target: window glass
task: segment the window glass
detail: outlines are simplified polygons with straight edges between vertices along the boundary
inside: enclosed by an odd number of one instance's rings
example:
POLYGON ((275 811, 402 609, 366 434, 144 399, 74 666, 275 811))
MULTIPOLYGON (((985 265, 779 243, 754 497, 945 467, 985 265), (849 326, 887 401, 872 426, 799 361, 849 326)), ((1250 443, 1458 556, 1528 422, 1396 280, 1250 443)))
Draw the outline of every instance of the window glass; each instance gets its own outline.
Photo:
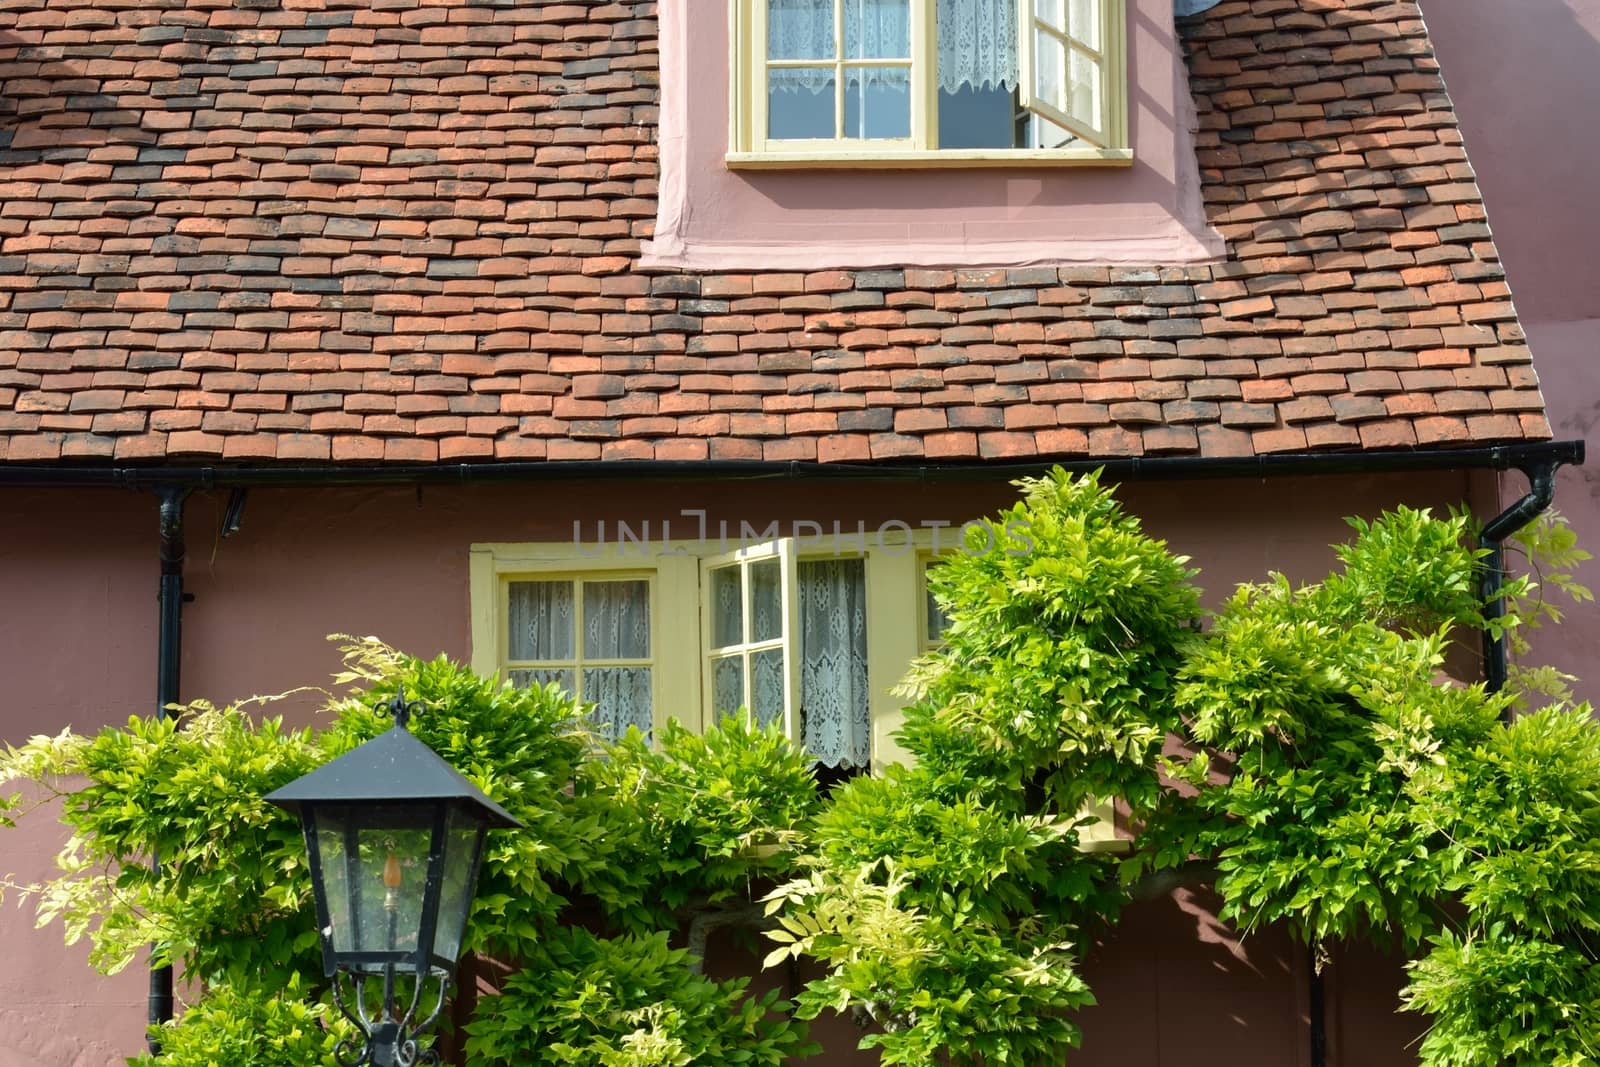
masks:
POLYGON ((511 660, 569 660, 573 657, 575 624, 572 581, 513 582, 510 587, 509 652, 511 660))
POLYGON ((911 136, 911 89, 909 67, 863 67, 851 69, 845 95, 845 137, 860 139, 902 139, 911 136))
POLYGON ((835 15, 835 0, 767 0, 767 55, 770 60, 832 60, 836 58, 835 15))
POLYGON ((950 621, 949 616, 939 604, 934 595, 928 581, 929 572, 941 562, 938 558, 923 561, 921 572, 921 587, 923 603, 922 635, 922 646, 925 651, 942 643, 942 636, 950 621))
POLYGON ((781 595, 781 565, 777 559, 768 559, 752 563, 749 567, 751 590, 751 641, 762 642, 781 638, 783 629, 783 609, 781 595))
POLYGON ((938 96, 938 138, 941 149, 1009 148, 1018 146, 1015 93, 1002 85, 980 88, 964 85, 954 92, 941 89, 938 96))
POLYGON ((737 711, 744 706, 744 683, 743 658, 736 655, 715 660, 713 666, 713 695, 714 711, 718 717, 737 711))
POLYGON ((649 657, 649 613, 648 582, 641 580, 625 581, 587 581, 583 582, 585 631, 584 659, 641 659, 649 657))
POLYGON ((909 59, 911 53, 910 0, 843 0, 842 11, 846 58, 852 59, 909 59))
POLYGON ((653 711, 650 630, 650 582, 644 579, 611 580, 583 578, 577 579, 509 582, 507 588, 507 677, 516 686, 556 684, 581 701, 595 705, 591 714, 596 729, 608 737, 620 737, 630 725, 650 733, 653 711))
POLYGON ((739 566, 713 569, 711 597, 713 647, 724 648, 740 644, 744 641, 743 620, 743 600, 739 566))
POLYGON ((768 136, 774 140, 831 139, 836 135, 836 100, 834 71, 830 68, 814 72, 807 69, 776 68, 769 72, 770 86, 768 105, 768 136))
POLYGON ((785 694, 784 650, 780 647, 754 652, 751 656, 751 688, 750 699, 751 709, 759 725, 766 727, 782 720, 785 694))

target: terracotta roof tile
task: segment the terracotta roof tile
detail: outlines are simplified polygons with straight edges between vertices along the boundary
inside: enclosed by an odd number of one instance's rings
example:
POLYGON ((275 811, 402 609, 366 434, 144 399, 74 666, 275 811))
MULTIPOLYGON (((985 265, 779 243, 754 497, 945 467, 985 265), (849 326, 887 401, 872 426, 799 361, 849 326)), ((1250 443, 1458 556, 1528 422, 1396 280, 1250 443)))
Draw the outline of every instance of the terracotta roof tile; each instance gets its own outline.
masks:
POLYGON ((1160 454, 1226 456, 1308 449, 1390 449, 1549 437, 1538 386, 1451 107, 1414 0, 1228 0, 1183 26, 1198 122, 1197 149, 1209 219, 1230 242, 1227 260, 1210 266, 645 273, 637 260, 656 213, 656 25, 651 2, 490 6, 459 23, 402 5, 218 5, 192 0, 80 7, 70 27, 51 0, 17 0, 0 13, 0 240, 0 462, 386 462, 601 459, 900 461, 1160 454))

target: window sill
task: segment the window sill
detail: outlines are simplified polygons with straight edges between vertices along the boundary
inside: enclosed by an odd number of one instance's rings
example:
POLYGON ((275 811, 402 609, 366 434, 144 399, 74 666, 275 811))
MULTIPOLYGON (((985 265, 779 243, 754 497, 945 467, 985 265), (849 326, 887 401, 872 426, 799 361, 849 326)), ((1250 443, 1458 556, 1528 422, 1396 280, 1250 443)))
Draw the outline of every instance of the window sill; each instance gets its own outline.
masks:
POLYGON ((729 169, 769 170, 778 169, 928 169, 941 168, 1103 166, 1124 167, 1132 165, 1132 149, 975 149, 971 150, 893 150, 867 153, 843 151, 809 151, 804 153, 728 152, 724 158, 729 169))

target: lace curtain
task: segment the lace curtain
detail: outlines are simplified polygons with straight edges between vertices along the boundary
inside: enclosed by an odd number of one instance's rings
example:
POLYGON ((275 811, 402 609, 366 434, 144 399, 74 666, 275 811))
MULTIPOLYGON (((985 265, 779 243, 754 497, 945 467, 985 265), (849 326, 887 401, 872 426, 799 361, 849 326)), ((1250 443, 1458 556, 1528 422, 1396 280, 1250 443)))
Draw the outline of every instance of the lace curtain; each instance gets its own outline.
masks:
POLYGON ((864 767, 869 763, 871 734, 867 663, 864 563, 859 560, 802 561, 797 572, 800 622, 802 739, 805 748, 823 765, 843 767, 864 767))
MULTIPOLYGON (((591 716, 597 730, 608 737, 619 737, 632 725, 649 734, 652 722, 650 667, 642 666, 581 667, 582 676, 579 688, 574 582, 512 582, 509 591, 509 650, 512 660, 567 661, 575 666, 556 666, 510 671, 511 680, 518 685, 557 683, 595 706, 591 716)), ((583 582, 583 610, 582 661, 649 659, 649 596, 647 581, 583 582)))
MULTIPOLYGON (((938 86, 951 94, 962 88, 1014 88, 1017 83, 1017 0, 937 0, 938 50, 938 86)), ((835 0, 768 0, 768 58, 776 60, 835 60, 834 28, 835 0)), ((845 59, 910 58, 910 0, 843 0, 842 12, 845 59)), ((832 87, 834 71, 830 68, 774 70, 774 86, 804 87, 816 93, 832 87)), ((900 83, 904 78, 903 68, 847 68, 846 77, 849 85, 882 81, 900 83)))

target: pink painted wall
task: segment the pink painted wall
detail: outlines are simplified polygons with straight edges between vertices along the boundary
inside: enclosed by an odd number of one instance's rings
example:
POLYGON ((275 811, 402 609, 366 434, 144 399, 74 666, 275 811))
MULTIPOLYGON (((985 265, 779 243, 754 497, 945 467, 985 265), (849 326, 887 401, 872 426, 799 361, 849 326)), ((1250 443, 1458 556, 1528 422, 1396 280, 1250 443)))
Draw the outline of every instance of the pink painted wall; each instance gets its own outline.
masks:
MULTIPOLYGON (((820 521, 959 520, 989 512, 1013 498, 1009 486, 822 485, 779 481, 666 485, 558 482, 512 487, 252 492, 237 536, 218 538, 225 494, 196 494, 187 506, 187 586, 197 599, 184 610, 183 694, 218 700, 325 683, 338 664, 323 635, 335 631, 377 635, 418 654, 469 654, 467 547, 476 541, 573 540, 572 520, 581 515, 589 539, 597 521, 675 519, 684 508, 705 508, 710 522, 820 521)), ((0 491, 0 582, 8 610, 0 614, 0 643, 8 680, 0 718, 0 742, 71 726, 86 731, 150 710, 155 682, 156 505, 147 493, 0 491)), ((1297 958, 1275 935, 1258 936, 1241 949, 1196 897, 1140 908, 1091 964, 1104 1004, 1086 1017, 1086 1062, 1148 1067, 1191 1064, 1197 1048, 1217 1062, 1282 1064, 1284 1047, 1298 1047, 1304 1023, 1295 987, 1297 958)), ((1272 567, 1311 580, 1333 565, 1329 542, 1345 538, 1344 512, 1372 514, 1400 500, 1443 507, 1469 495, 1466 476, 1130 484, 1121 495, 1153 532, 1200 564, 1209 603, 1272 567)), ((0 917, 0 1067, 108 1067, 138 1047, 144 1010, 143 971, 102 982, 86 970, 81 951, 62 951, 58 930, 32 931, 31 914, 7 902, 0 917)), ((0 870, 27 880, 45 875, 60 839, 52 826, 0 832, 0 870)), ((1347 1063, 1375 1067, 1407 1062, 1397 1043, 1347 1063)), ((303 697, 290 717, 308 719, 316 702, 303 697)), ((1362 970, 1353 984, 1373 985, 1362 970)))
POLYGON ((665 0, 659 5, 662 34, 661 197, 654 242, 646 242, 644 265, 711 269, 772 268, 815 269, 900 265, 972 267, 1045 263, 1177 263, 1219 259, 1226 248, 1205 222, 1191 137, 1194 117, 1169 0, 1129 0, 1130 133, 1135 154, 1133 166, 875 171, 733 171, 723 161, 728 147, 727 6, 719 0, 665 0))
MULTIPOLYGON (((1488 215, 1541 380, 1552 428, 1559 439, 1589 439, 1600 418, 1600 208, 1594 193, 1600 169, 1600 140, 1593 136, 1600 113, 1600 0, 1421 0, 1423 9, 1484 195, 1488 215)), ((1573 608, 1564 627, 1537 636, 1532 662, 1551 663, 1583 680, 1578 692, 1587 700, 1600 700, 1600 672, 1593 653, 1600 641, 1600 605, 1573 608)), ((1600 453, 1585 468, 1562 471, 1555 506, 1570 517, 1588 550, 1600 553, 1600 453)), ((1600 589, 1600 564, 1591 561, 1581 572, 1581 580, 1600 589)), ((1524 480, 1512 475, 1503 489, 1508 502, 1525 492, 1524 480)))

